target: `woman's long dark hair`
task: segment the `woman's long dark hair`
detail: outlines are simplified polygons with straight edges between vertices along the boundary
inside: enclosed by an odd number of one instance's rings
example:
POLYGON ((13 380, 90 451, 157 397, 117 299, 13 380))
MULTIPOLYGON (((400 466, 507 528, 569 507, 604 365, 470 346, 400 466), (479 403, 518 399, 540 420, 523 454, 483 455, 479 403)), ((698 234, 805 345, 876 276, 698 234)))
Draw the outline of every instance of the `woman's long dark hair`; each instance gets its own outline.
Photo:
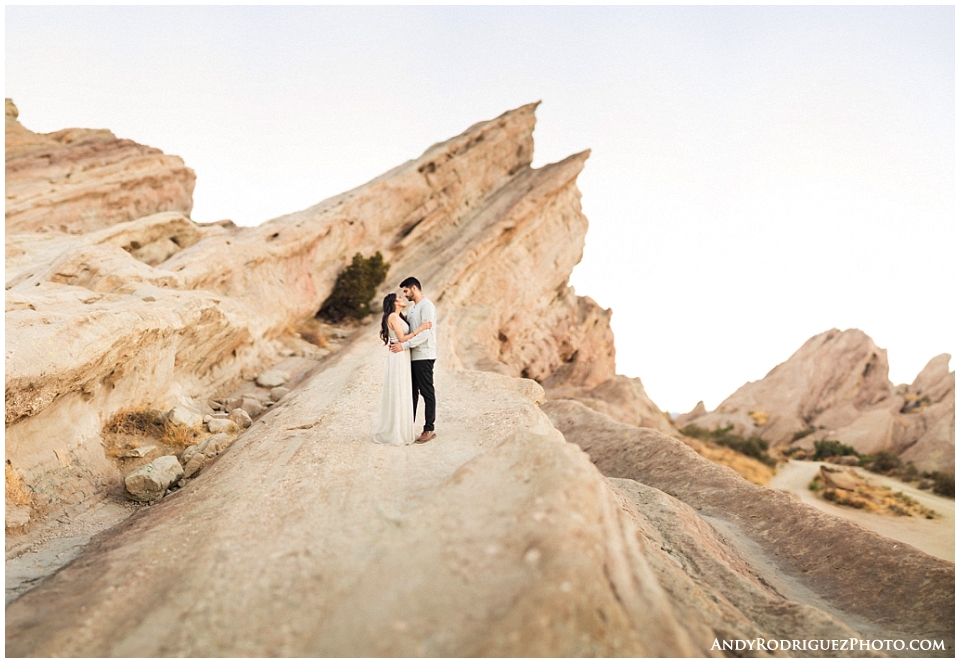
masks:
POLYGON ((388 317, 394 312, 395 304, 397 297, 396 293, 391 293, 386 295, 383 301, 383 314, 381 324, 380 338, 383 340, 384 344, 389 344, 389 336, 388 317))

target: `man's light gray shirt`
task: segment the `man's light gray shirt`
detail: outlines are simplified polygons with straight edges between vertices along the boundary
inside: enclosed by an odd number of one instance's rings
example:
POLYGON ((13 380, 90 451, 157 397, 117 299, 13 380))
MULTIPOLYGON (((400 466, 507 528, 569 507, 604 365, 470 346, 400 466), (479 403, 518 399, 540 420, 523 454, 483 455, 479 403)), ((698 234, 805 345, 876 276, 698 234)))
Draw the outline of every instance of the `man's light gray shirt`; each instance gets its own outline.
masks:
POLYGON ((433 328, 423 331, 402 344, 403 349, 411 349, 411 361, 437 359, 436 327, 437 323, 435 306, 430 300, 424 297, 420 301, 409 308, 406 314, 410 330, 414 332, 425 320, 433 323, 433 328))

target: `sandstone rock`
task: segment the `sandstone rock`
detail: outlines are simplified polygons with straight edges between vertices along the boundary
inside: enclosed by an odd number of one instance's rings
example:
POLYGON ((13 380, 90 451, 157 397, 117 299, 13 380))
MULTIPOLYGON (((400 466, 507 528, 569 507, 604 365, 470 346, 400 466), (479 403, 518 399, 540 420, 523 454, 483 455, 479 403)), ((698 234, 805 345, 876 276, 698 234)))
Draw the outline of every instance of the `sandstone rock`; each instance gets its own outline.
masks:
POLYGON ((240 408, 243 402, 243 397, 235 397, 224 400, 224 411, 231 412, 236 409, 240 408))
POLYGON ((6 103, 6 233, 51 232, 84 233, 163 211, 173 211, 190 214, 195 175, 179 158, 116 136, 107 130, 67 129, 47 134, 35 134, 19 124, 17 107, 7 98, 6 103))
POLYGON ((204 468, 208 461, 208 457, 203 453, 193 453, 184 468, 184 477, 189 478, 193 477, 204 468))
POLYGON ((845 471, 822 465, 819 472, 819 476, 828 486, 839 489, 854 492, 858 486, 858 478, 845 471))
POLYGON ((225 433, 219 433, 203 441, 198 447, 198 452, 210 458, 212 458, 222 453, 233 443, 233 436, 225 433))
POLYGON ((184 470, 175 456, 163 456, 129 474, 124 481, 127 491, 135 500, 146 502, 158 500, 162 497, 169 486, 184 475, 184 470))
POLYGON ((276 402, 279 401, 291 391, 289 388, 283 387, 274 387, 270 392, 270 396, 272 400, 276 402))
POLYGON ((249 428, 252 424, 252 419, 246 411, 240 408, 236 408, 229 415, 230 419, 241 428, 249 428))
POLYGON ((180 457, 181 463, 185 468, 190 459, 197 453, 199 452, 199 445, 190 445, 183 450, 180 457))
POLYGON ((7 499, 5 507, 5 530, 16 530, 27 526, 31 519, 31 511, 29 506, 23 505, 16 505, 7 499))
POLYGON ((278 387, 286 383, 290 378, 289 374, 283 371, 275 370, 271 370, 259 374, 256 378, 257 385, 267 388, 271 388, 278 387))
POLYGON ((240 408, 248 414, 251 418, 255 418, 263 412, 263 406, 259 400, 251 398, 244 398, 241 403, 240 408))
POLYGON ((235 433, 239 431, 240 427, 234 420, 217 418, 207 422, 207 428, 209 432, 214 434, 229 433, 235 433))
POLYGON ((847 455, 839 458, 838 462, 843 465, 852 466, 857 466, 859 463, 859 457, 854 455, 847 455))
POLYGON ((184 406, 176 406, 168 412, 167 419, 172 425, 188 428, 195 428, 200 427, 203 423, 203 416, 199 413, 192 410, 184 406))
POLYGON ((942 355, 931 361, 905 395, 896 393, 888 378, 886 351, 877 347, 867 335, 856 329, 843 331, 833 330, 814 336, 785 362, 776 367, 762 380, 744 385, 712 412, 690 419, 685 416, 677 420, 711 430, 719 426, 734 425, 734 433, 760 437, 775 447, 796 446, 810 450, 817 440, 834 439, 853 447, 863 455, 891 449, 924 470, 954 471, 954 444, 953 373, 948 370, 949 355, 942 355), (797 433, 816 431, 795 440, 797 433))

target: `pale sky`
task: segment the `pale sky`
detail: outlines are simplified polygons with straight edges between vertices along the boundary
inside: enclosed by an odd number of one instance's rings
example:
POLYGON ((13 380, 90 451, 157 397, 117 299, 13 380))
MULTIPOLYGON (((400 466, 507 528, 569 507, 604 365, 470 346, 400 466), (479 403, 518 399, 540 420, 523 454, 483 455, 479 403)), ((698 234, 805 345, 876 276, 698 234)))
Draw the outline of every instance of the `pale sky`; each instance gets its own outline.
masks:
POLYGON ((477 122, 539 99, 535 167, 589 147, 594 150, 578 183, 590 225, 584 257, 570 280, 578 292, 613 310, 618 372, 642 379, 649 395, 664 411, 685 412, 702 399, 710 409, 747 381, 760 379, 810 337, 833 327, 861 329, 888 351, 893 383, 910 382, 931 357, 957 349, 955 270, 955 19, 952 6, 916 7, 6 7, 6 96, 15 99, 24 126, 42 133, 69 127, 102 128, 182 157, 197 173, 193 219, 255 225, 360 185, 477 122))

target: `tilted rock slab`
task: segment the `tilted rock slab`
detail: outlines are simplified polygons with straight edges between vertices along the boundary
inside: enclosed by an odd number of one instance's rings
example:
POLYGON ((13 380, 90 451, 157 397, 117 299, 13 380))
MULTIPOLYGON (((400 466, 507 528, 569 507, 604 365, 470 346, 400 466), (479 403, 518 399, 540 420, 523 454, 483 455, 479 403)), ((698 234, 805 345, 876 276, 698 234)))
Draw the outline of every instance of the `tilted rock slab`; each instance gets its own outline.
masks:
MULTIPOLYGON (((7 448, 30 485, 57 485, 52 475, 66 470, 60 458, 72 457, 75 467, 110 472, 99 444, 99 430, 120 409, 136 407, 168 408, 191 399, 201 402, 248 369, 266 369, 279 347, 276 339, 290 326, 316 313, 352 254, 382 252, 392 266, 384 292, 412 273, 418 275, 443 318, 438 329, 440 343, 453 343, 462 366, 534 378, 550 386, 589 390, 616 379, 610 314, 588 298, 578 297, 566 281, 581 255, 588 222, 581 212, 576 179, 588 154, 583 153, 543 168, 531 169, 535 103, 477 125, 359 188, 255 228, 200 227, 176 212, 157 214, 75 237, 59 233, 7 234, 7 448)), ((631 403, 619 403, 627 421, 638 415, 631 403)), ((659 411, 647 398, 640 410, 659 411)))
POLYGON ((547 401, 542 407, 567 440, 579 445, 603 473, 633 499, 639 511, 659 525, 657 535, 671 550, 671 554, 708 597, 718 592, 733 605, 718 613, 692 600, 690 619, 704 619, 718 630, 747 619, 773 637, 796 638, 798 633, 822 634, 810 637, 843 638, 845 629, 855 631, 860 638, 944 639, 947 653, 954 649, 955 565, 836 517, 824 514, 785 493, 749 483, 729 469, 710 463, 680 442, 655 431, 622 424, 572 401, 547 401))
POLYGON ((18 120, 18 110, 10 99, 6 99, 5 128, 6 196, 6 233, 49 232, 85 233, 159 212, 174 211, 190 215, 196 174, 179 158, 116 136, 107 130, 67 129, 47 134, 37 134, 23 127, 18 120))

